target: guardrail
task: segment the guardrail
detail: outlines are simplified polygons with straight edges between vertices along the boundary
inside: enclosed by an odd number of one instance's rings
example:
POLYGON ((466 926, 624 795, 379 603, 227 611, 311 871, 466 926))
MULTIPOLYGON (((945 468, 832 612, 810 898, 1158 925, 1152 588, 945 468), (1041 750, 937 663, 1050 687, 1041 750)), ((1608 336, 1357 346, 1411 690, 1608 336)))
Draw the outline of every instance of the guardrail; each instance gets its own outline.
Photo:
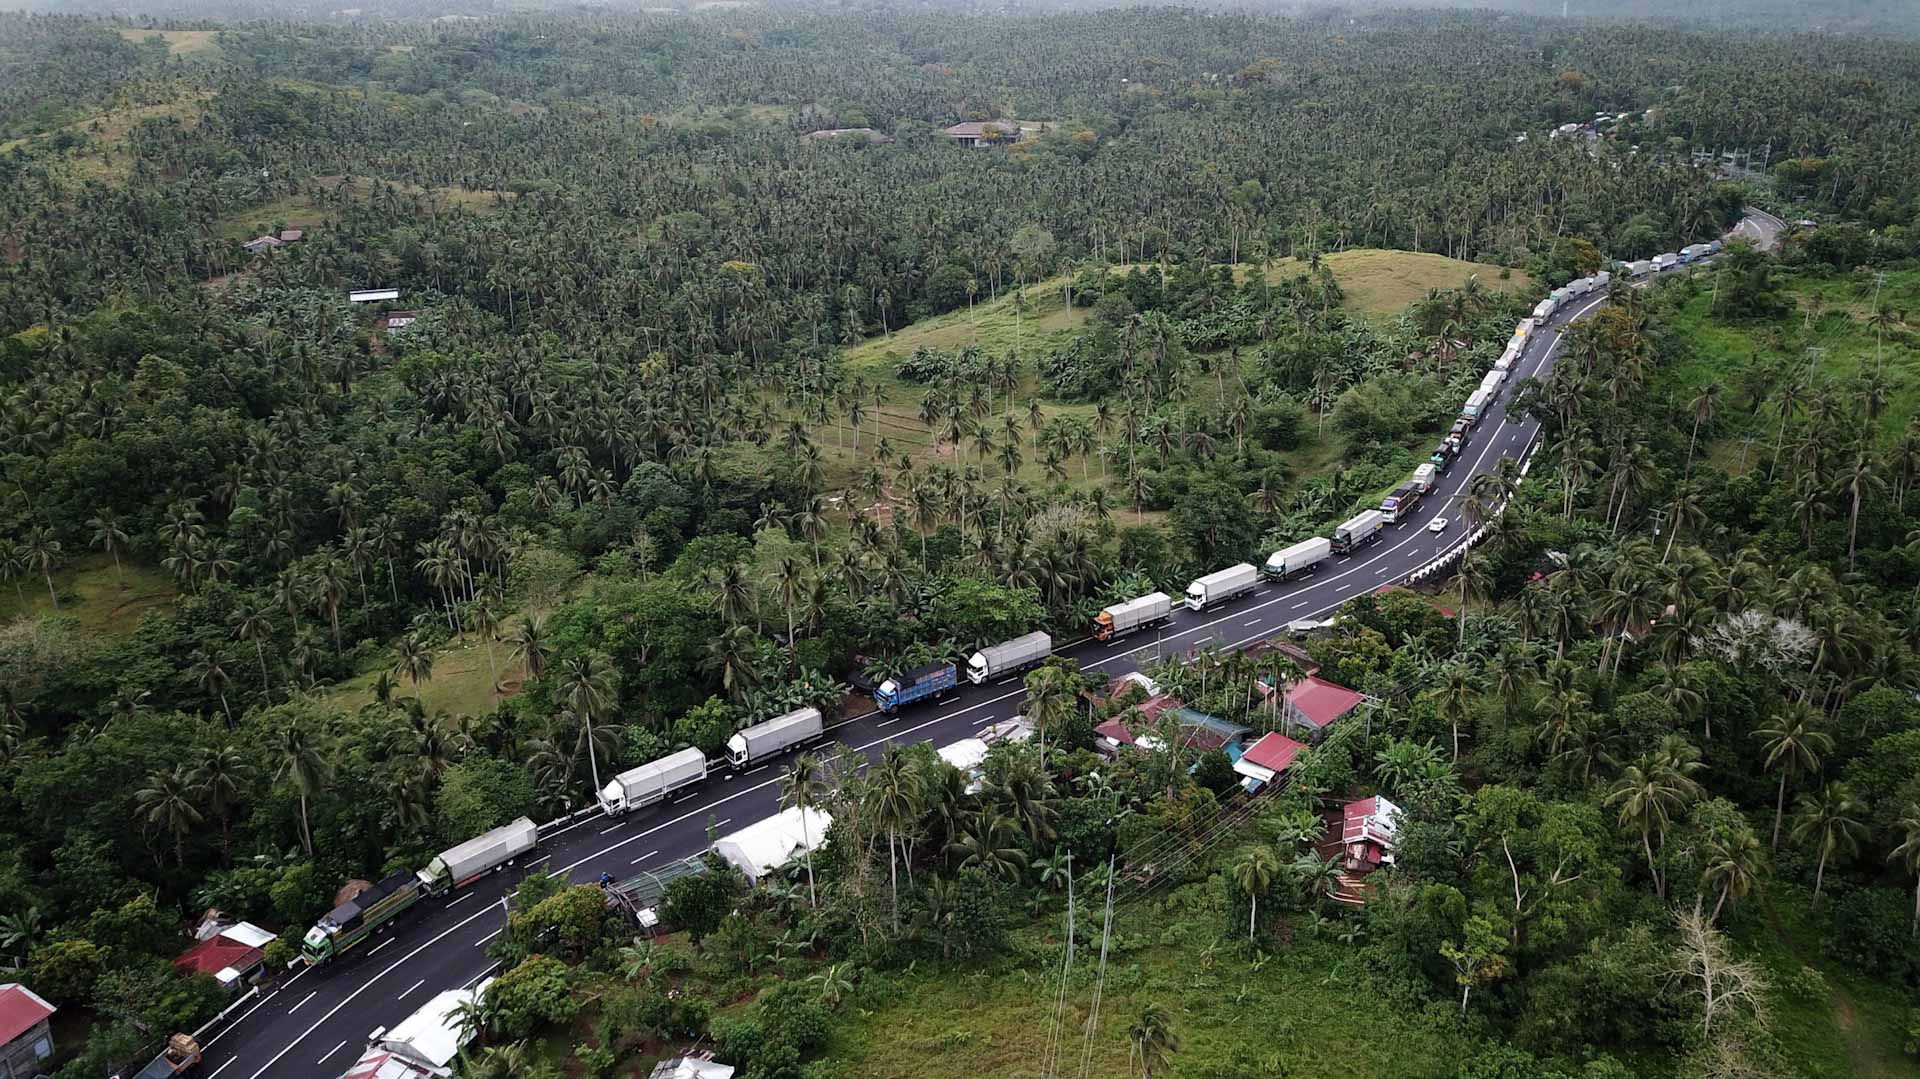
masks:
MULTIPOLYGON (((1462 557, 1473 546, 1484 539, 1487 529, 1484 523, 1468 535, 1463 542, 1443 553, 1430 562, 1412 571, 1403 581, 1408 585, 1415 584, 1445 570, 1462 557)), ((1534 442, 1523 457, 1518 476, 1523 480, 1527 475, 1538 448, 1538 443, 1534 442)), ((1501 501, 1493 510, 1491 516, 1496 519, 1503 514, 1511 499, 1501 501)))

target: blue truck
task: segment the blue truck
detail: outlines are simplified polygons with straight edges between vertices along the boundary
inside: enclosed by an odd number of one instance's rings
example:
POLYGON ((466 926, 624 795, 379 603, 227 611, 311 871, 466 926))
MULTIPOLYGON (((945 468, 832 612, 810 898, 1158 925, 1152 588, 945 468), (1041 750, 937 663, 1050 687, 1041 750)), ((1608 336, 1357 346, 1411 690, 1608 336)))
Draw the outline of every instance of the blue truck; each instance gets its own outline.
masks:
POLYGON ((893 713, 902 706, 922 699, 939 697, 956 688, 958 681, 958 671, 953 663, 935 663, 905 672, 896 678, 887 679, 878 686, 874 695, 876 703, 882 712, 893 713))

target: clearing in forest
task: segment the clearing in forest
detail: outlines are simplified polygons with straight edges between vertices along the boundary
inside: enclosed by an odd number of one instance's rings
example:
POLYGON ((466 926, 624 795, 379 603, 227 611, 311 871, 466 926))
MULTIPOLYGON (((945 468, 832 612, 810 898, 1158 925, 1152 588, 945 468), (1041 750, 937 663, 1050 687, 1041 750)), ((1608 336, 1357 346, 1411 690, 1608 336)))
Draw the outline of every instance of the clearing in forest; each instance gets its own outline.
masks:
POLYGON ((144 43, 156 37, 165 41, 170 55, 179 56, 204 55, 210 57, 219 53, 216 30, 162 30, 123 28, 118 31, 122 38, 135 43, 144 43))
POLYGON ((119 572, 106 554, 88 554, 52 571, 53 584, 61 600, 57 612, 42 576, 36 569, 21 573, 0 595, 0 624, 22 617, 37 617, 56 614, 74 619, 80 629, 103 636, 122 636, 133 631, 147 611, 167 608, 179 595, 172 579, 157 569, 124 561, 119 572))

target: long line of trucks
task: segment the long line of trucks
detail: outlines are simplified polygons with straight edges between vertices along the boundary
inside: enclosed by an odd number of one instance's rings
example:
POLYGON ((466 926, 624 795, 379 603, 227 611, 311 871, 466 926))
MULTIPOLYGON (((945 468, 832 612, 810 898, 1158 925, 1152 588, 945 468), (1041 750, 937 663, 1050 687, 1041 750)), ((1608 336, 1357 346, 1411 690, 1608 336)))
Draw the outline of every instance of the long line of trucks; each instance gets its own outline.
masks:
MULTIPOLYGON (((1264 580, 1287 580, 1309 572, 1331 557, 1347 555, 1380 539, 1385 525, 1406 520, 1462 453, 1467 439, 1522 356, 1532 336, 1573 299, 1608 287, 1612 274, 1603 272, 1573 282, 1540 301, 1518 325, 1504 352, 1465 405, 1451 432, 1406 482, 1395 487, 1379 509, 1363 511, 1338 525, 1331 537, 1306 539, 1271 554, 1261 567, 1244 562, 1194 579, 1181 601, 1157 591, 1100 610, 1092 634, 1104 641, 1168 622, 1179 605, 1198 613, 1252 592, 1264 580)), ((303 938, 304 961, 317 967, 338 958, 423 897, 458 889, 535 849, 539 829, 525 817, 441 853, 419 872, 392 874, 331 911, 303 938)), ((596 796, 605 814, 618 815, 658 803, 707 777, 716 763, 689 748, 618 774, 596 796)), ((807 707, 742 730, 728 740, 725 763, 738 770, 824 736, 824 719, 819 710, 807 707)), ((873 687, 874 701, 884 714, 920 701, 942 697, 959 687, 962 670, 952 662, 935 662, 904 672, 873 687)), ((966 662, 966 678, 976 685, 1038 665, 1053 654, 1052 637, 1038 631, 978 650, 966 662)), ((1664 254, 1647 263, 1620 263, 1616 268, 1635 276, 1680 264, 1682 254, 1664 254)), ((1721 243, 1688 247, 1686 262, 1719 253, 1721 243)))

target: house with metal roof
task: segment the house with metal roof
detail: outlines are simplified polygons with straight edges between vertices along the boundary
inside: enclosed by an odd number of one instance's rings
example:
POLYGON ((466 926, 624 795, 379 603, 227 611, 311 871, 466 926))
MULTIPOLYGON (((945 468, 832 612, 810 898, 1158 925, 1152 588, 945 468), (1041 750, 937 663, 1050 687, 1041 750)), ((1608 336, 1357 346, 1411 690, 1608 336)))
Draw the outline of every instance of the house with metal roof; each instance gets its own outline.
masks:
POLYGON ((1268 785, 1281 782, 1284 774, 1308 745, 1277 732, 1270 732, 1248 747, 1233 764, 1234 771, 1243 777, 1242 786, 1250 793, 1256 793, 1268 785))
POLYGON ((50 1019, 57 1009, 49 1002, 18 983, 0 984, 0 1075, 26 1077, 42 1074, 53 1053, 50 1019))

